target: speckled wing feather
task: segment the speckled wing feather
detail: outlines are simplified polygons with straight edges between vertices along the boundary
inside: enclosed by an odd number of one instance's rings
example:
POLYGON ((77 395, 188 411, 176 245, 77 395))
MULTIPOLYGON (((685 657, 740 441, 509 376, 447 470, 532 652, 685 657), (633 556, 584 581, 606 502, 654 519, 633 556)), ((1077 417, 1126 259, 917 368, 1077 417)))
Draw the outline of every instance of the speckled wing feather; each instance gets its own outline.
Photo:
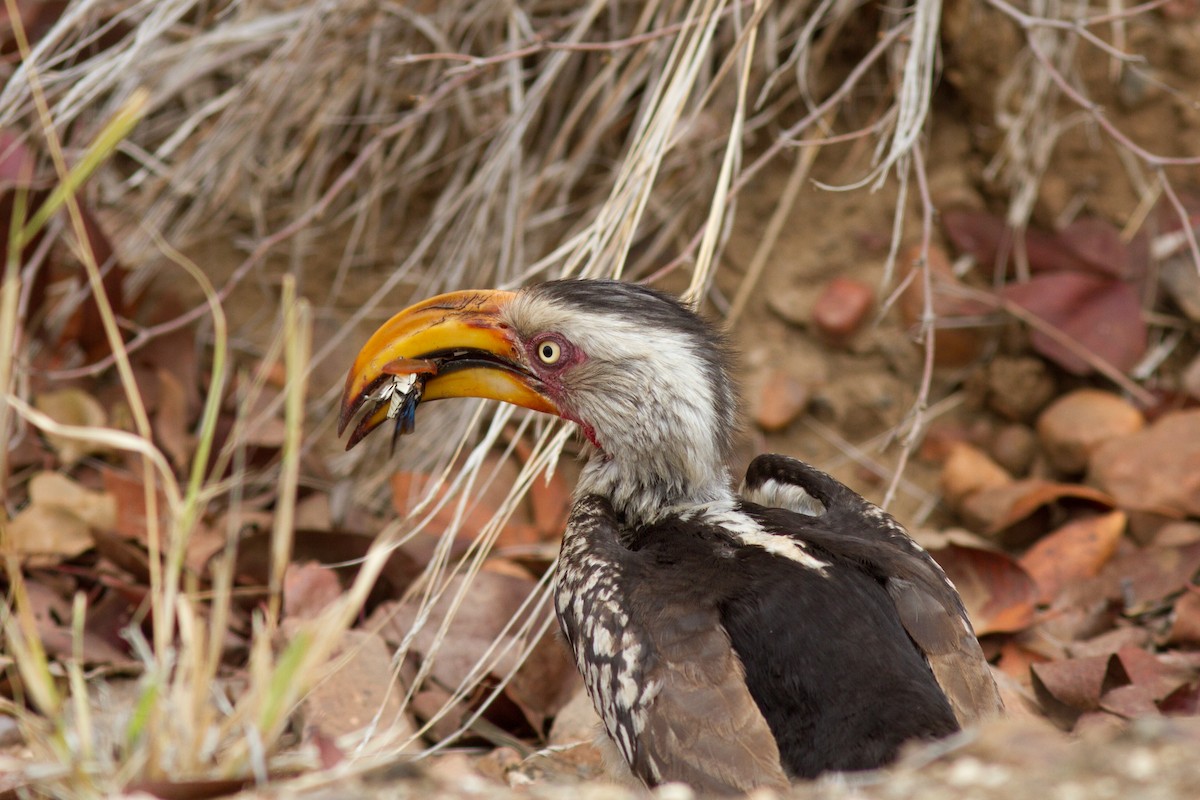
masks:
POLYGON ((622 545, 620 525, 607 502, 593 496, 576 502, 564 539, 555 598, 559 620, 591 697, 609 734, 636 775, 651 786, 670 781, 685 781, 701 794, 740 794, 760 786, 783 788, 788 784, 771 730, 747 688, 741 664, 722 625, 716 607, 678 604, 655 581, 647 579, 641 555, 622 545))
POLYGON ((798 460, 778 455, 766 455, 756 458, 749 467, 742 494, 747 502, 791 511, 812 519, 801 521, 792 535, 853 559, 877 576, 894 602, 901 623, 924 656, 961 726, 1003 713, 1003 702, 958 593, 937 563, 891 516, 830 476, 798 460))

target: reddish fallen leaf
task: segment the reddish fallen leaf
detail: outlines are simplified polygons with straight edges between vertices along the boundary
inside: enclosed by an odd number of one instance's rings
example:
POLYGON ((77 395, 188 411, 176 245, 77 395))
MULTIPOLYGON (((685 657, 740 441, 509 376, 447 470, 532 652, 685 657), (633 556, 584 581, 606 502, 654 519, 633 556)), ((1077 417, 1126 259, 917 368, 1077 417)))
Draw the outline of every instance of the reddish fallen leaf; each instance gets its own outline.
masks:
MULTIPOLYGON (((570 697, 578 681, 577 673, 565 650, 551 631, 539 638, 526 661, 518 662, 517 655, 525 642, 517 639, 520 623, 509 623, 529 613, 520 609, 536 586, 535 580, 508 567, 481 571, 467 584, 461 575, 450 580, 441 596, 428 611, 428 618, 419 629, 414 630, 420 611, 417 599, 381 606, 366 623, 367 629, 377 630, 395 647, 410 636, 413 659, 430 659, 428 680, 415 688, 414 705, 419 716, 427 717, 439 712, 449 698, 448 691, 468 683, 473 673, 478 681, 492 681, 516 670, 502 697, 486 709, 487 720, 512 731, 513 714, 536 732, 570 697), (476 665, 491 665, 481 675, 476 665), (440 629, 445 631, 438 642, 440 629)), ((477 706, 486 694, 480 691, 473 694, 466 706, 477 706)), ((461 717, 465 709, 458 709, 446 717, 449 722, 461 717)))
POLYGON ((1174 605, 1171 627, 1166 641, 1171 644, 1179 644, 1196 645, 1200 644, 1200 587, 1190 584, 1174 605))
MULTIPOLYGON (((565 529, 571 503, 571 488, 563 473, 571 463, 561 458, 548 480, 544 475, 534 479, 530 486, 528 497, 533 525, 540 535, 541 541, 555 541, 560 539, 565 529)), ((514 450, 522 463, 528 463, 532 455, 532 448, 524 438, 518 438, 514 443, 514 450)))
POLYGON ((1143 510, 1176 517, 1200 517, 1200 409, 1167 414, 1137 433, 1105 442, 1095 450, 1090 461, 1089 480, 1113 495, 1118 505, 1127 510, 1143 510))
POLYGON ((1118 652, 1127 647, 1144 648, 1151 646, 1151 633, 1143 627, 1132 625, 1125 625, 1121 627, 1116 627, 1082 641, 1075 641, 1068 645, 1068 651, 1071 657, 1107 656, 1118 652))
POLYGON ((1050 660, 1047 656, 1026 647, 1014 639, 1010 639, 1001 645, 999 661, 996 666, 1007 675, 1025 685, 1029 683, 1030 668, 1035 664, 1043 663, 1050 660))
POLYGON ((186 392, 172 373, 161 369, 157 376, 160 387, 159 400, 153 422, 154 434, 162 449, 176 468, 182 470, 189 464, 193 450, 192 437, 188 434, 189 420, 186 392))
POLYGON ((960 510, 964 520, 969 526, 984 533, 987 537, 1008 547, 1022 547, 1044 534, 1051 523, 1050 508, 1061 506, 1075 508, 1109 510, 1115 505, 1113 499, 1101 491, 1079 484, 1061 483, 1034 478, 1028 478, 981 490, 966 498, 960 510))
POLYGON ((1126 515, 1118 510, 1107 514, 1074 520, 1035 542, 1021 558, 1020 563, 1037 584, 1039 603, 1050 603, 1065 584, 1081 579, 1095 576, 1114 554, 1127 522, 1126 515))
MULTIPOLYGON (((297 529, 293 532, 292 561, 339 565, 336 573, 344 588, 353 581, 358 571, 358 565, 376 537, 342 530, 324 531, 297 529)), ((264 589, 269 584, 273 531, 265 530, 251 533, 239 541, 235 573, 242 581, 264 589)), ((402 549, 392 551, 368 597, 367 604, 368 610, 389 599, 400 597, 422 568, 402 549)), ((262 598, 252 598, 253 603, 262 598)))
MULTIPOLYGON (((1121 240, 1119 231, 1108 221, 1098 218, 1081 218, 1057 233, 1036 229, 1026 230, 1023 248, 1031 273, 1070 271, 1126 278, 1133 272, 1135 259, 1129 247, 1121 240)), ((960 209, 943 212, 942 220, 949 239, 959 251, 968 253, 986 268, 1011 265, 1016 251, 1015 233, 1001 217, 987 212, 960 209), (1002 253, 1006 255, 1005 265, 998 264, 1002 253)))
POLYGON ((1200 715, 1200 680, 1181 687, 1158 704, 1160 709, 1164 714, 1172 715, 1191 716, 1200 715))
POLYGON ((1099 703, 1101 709, 1117 715, 1125 719, 1133 719, 1147 717, 1162 716, 1151 694, 1145 687, 1135 684, 1115 688, 1104 694, 1099 703))
MULTIPOLYGON (((157 389, 157 375, 164 370, 170 373, 184 393, 187 419, 192 420, 199 413, 201 400, 200 390, 205 379, 201 376, 195 326, 186 326, 152 339, 132 355, 135 365, 147 370, 155 377, 154 385, 157 389)), ((140 321, 148 327, 177 317, 188 310, 186 304, 169 289, 155 291, 153 302, 147 302, 140 321)))
MULTIPOLYGON (((1128 372, 1138 363, 1146 349, 1147 329, 1142 316, 1140 299, 1134 287, 1122 281, 1076 272, 1063 271, 1034 276, 1028 282, 1009 284, 999 291, 1003 297, 1037 317, 1073 341, 1076 346, 1123 372, 1128 372)), ((1073 374, 1086 375, 1094 369, 1083 355, 1041 330, 1033 329, 1030 333, 1030 341, 1035 350, 1073 374)))
MULTIPOLYGON (((513 462, 502 463, 499 455, 489 454, 480 472, 482 484, 476 486, 467 501, 457 538, 468 543, 484 529, 500 508, 518 474, 519 467, 513 462)), ((494 543, 495 548, 518 547, 537 544, 544 540, 541 532, 534 526, 528 497, 514 511, 494 543)), ((392 504, 399 515, 406 516, 422 499, 432 477, 419 473, 401 471, 391 475, 392 504)), ((461 495, 452 498, 436 511, 424 530, 438 537, 451 527, 457 514, 461 495)), ((448 488, 441 485, 436 491, 436 500, 427 507, 432 510, 447 494, 448 488)), ((550 534, 558 538, 566 524, 563 517, 562 527, 558 527, 550 534)))
POLYGON ((283 609, 285 617, 300 619, 315 619, 331 604, 339 598, 342 592, 342 587, 336 572, 313 561, 307 561, 302 563, 292 563, 287 565, 284 575, 283 586, 283 609))
POLYGON ((1135 647, 1127 647, 1121 649, 1117 654, 1123 668, 1132 683, 1144 689, 1148 698, 1153 702, 1161 701, 1183 686, 1196 680, 1200 675, 1196 669, 1177 664, 1171 664, 1164 661, 1158 656, 1143 649, 1135 647))
MULTIPOLYGON (((331 657, 333 671, 308 692, 300 708, 306 739, 327 739, 331 744, 339 738, 362 733, 377 724, 377 732, 387 731, 406 739, 414 733, 413 726, 404 711, 404 690, 396 681, 391 649, 380 635, 365 630, 351 630, 343 632, 336 652, 331 657)), ((340 749, 324 748, 323 757, 338 758, 340 749)), ((294 621, 284 623, 284 635, 297 627, 294 621)))
POLYGON ((1193 581, 1200 567, 1200 543, 1176 547, 1151 547, 1132 551, 1114 558, 1097 577, 1093 587, 1080 587, 1085 590, 1098 591, 1111 600, 1120 602, 1128 614, 1134 614, 1160 607, 1168 597, 1179 592, 1193 581))
POLYGON ((1043 709, 1052 720, 1066 728, 1074 724, 1082 712, 1099 710, 1101 697, 1113 689, 1130 684, 1129 676, 1125 673, 1120 661, 1114 656, 1096 657, 1053 661, 1031 665, 1031 679, 1035 695, 1043 709))
POLYGON ((984 490, 1007 486, 1013 483, 1012 476, 978 447, 960 440, 951 444, 939 475, 939 486, 946 501, 952 508, 961 509, 967 498, 984 490))
POLYGON ((1014 632, 1026 628, 1033 620, 1037 589, 1032 579, 1014 559, 1002 552, 951 544, 930 552, 957 587, 978 635, 1000 632, 1014 632))
MULTIPOLYGON (((144 486, 139 476, 108 466, 102 466, 100 470, 105 490, 116 499, 117 515, 112 530, 117 534, 145 544, 148 535, 147 507, 144 486)), ((167 507, 166 495, 159 490, 156 498, 157 512, 160 520, 160 531, 165 530, 167 507)))
POLYGON ((1141 411, 1116 393, 1090 388, 1083 388, 1068 393, 1058 398, 1040 414, 1037 423, 1038 436, 1044 453, 1055 469, 1064 474, 1079 474, 1086 470, 1091 454, 1106 441, 1136 433, 1145 427, 1146 421, 1141 411))

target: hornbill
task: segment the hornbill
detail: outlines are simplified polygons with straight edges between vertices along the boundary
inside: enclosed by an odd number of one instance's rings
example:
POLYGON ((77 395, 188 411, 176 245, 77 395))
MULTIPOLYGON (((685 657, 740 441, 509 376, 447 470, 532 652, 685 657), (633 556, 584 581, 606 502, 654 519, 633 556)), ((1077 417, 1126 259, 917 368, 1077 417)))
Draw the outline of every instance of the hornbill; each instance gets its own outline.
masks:
POLYGON ((941 738, 1002 709, 1001 699, 962 602, 942 570, 893 518, 833 478, 793 458, 768 454, 752 460, 741 492, 734 492, 726 466, 736 421, 736 400, 726 344, 716 329, 675 298, 641 286, 608 280, 566 280, 531 286, 518 291, 460 291, 433 297, 402 311, 379 328, 360 351, 345 382, 338 434, 361 412, 347 449, 390 419, 399 433, 411 429, 417 402, 467 395, 497 399, 577 422, 590 446, 563 539, 554 593, 558 620, 606 731, 635 774, 649 785, 681 780, 706 793, 734 793, 831 771, 867 770, 889 763, 907 740, 941 738))

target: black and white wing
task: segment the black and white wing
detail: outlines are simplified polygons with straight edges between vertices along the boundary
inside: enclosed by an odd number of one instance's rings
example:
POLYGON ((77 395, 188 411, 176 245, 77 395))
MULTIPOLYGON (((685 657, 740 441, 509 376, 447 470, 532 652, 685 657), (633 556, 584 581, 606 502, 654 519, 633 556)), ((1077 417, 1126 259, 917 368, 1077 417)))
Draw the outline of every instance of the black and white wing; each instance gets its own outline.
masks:
MULTIPOLYGON (((796 459, 779 455, 763 455, 755 459, 748 468, 742 495, 747 502, 813 518, 798 535, 806 541, 861 563, 884 584, 903 626, 925 658, 961 726, 1003 713, 1003 702, 958 593, 939 565, 890 515, 832 477, 796 459)), ((775 532, 789 533, 796 517, 778 518, 775 532)))
POLYGON ((675 571, 647 561, 651 557, 628 549, 621 543, 622 528, 607 500, 589 496, 575 502, 559 561, 555 601, 559 621, 595 706, 609 734, 635 774, 650 786, 677 780, 691 785, 699 794, 741 794, 761 785, 781 789, 788 785, 773 734, 747 687, 743 667, 722 624, 715 603, 698 603, 694 594, 683 597, 670 587, 675 571))

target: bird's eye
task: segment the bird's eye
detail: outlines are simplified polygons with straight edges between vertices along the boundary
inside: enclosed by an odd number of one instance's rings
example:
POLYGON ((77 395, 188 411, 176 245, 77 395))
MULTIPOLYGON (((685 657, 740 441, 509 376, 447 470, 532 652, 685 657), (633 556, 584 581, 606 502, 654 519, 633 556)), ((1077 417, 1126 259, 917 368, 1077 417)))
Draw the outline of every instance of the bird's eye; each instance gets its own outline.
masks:
POLYGON ((550 340, 546 340, 537 345, 537 355, 540 361, 547 365, 552 365, 556 363, 560 360, 562 353, 562 348, 557 342, 550 340))

